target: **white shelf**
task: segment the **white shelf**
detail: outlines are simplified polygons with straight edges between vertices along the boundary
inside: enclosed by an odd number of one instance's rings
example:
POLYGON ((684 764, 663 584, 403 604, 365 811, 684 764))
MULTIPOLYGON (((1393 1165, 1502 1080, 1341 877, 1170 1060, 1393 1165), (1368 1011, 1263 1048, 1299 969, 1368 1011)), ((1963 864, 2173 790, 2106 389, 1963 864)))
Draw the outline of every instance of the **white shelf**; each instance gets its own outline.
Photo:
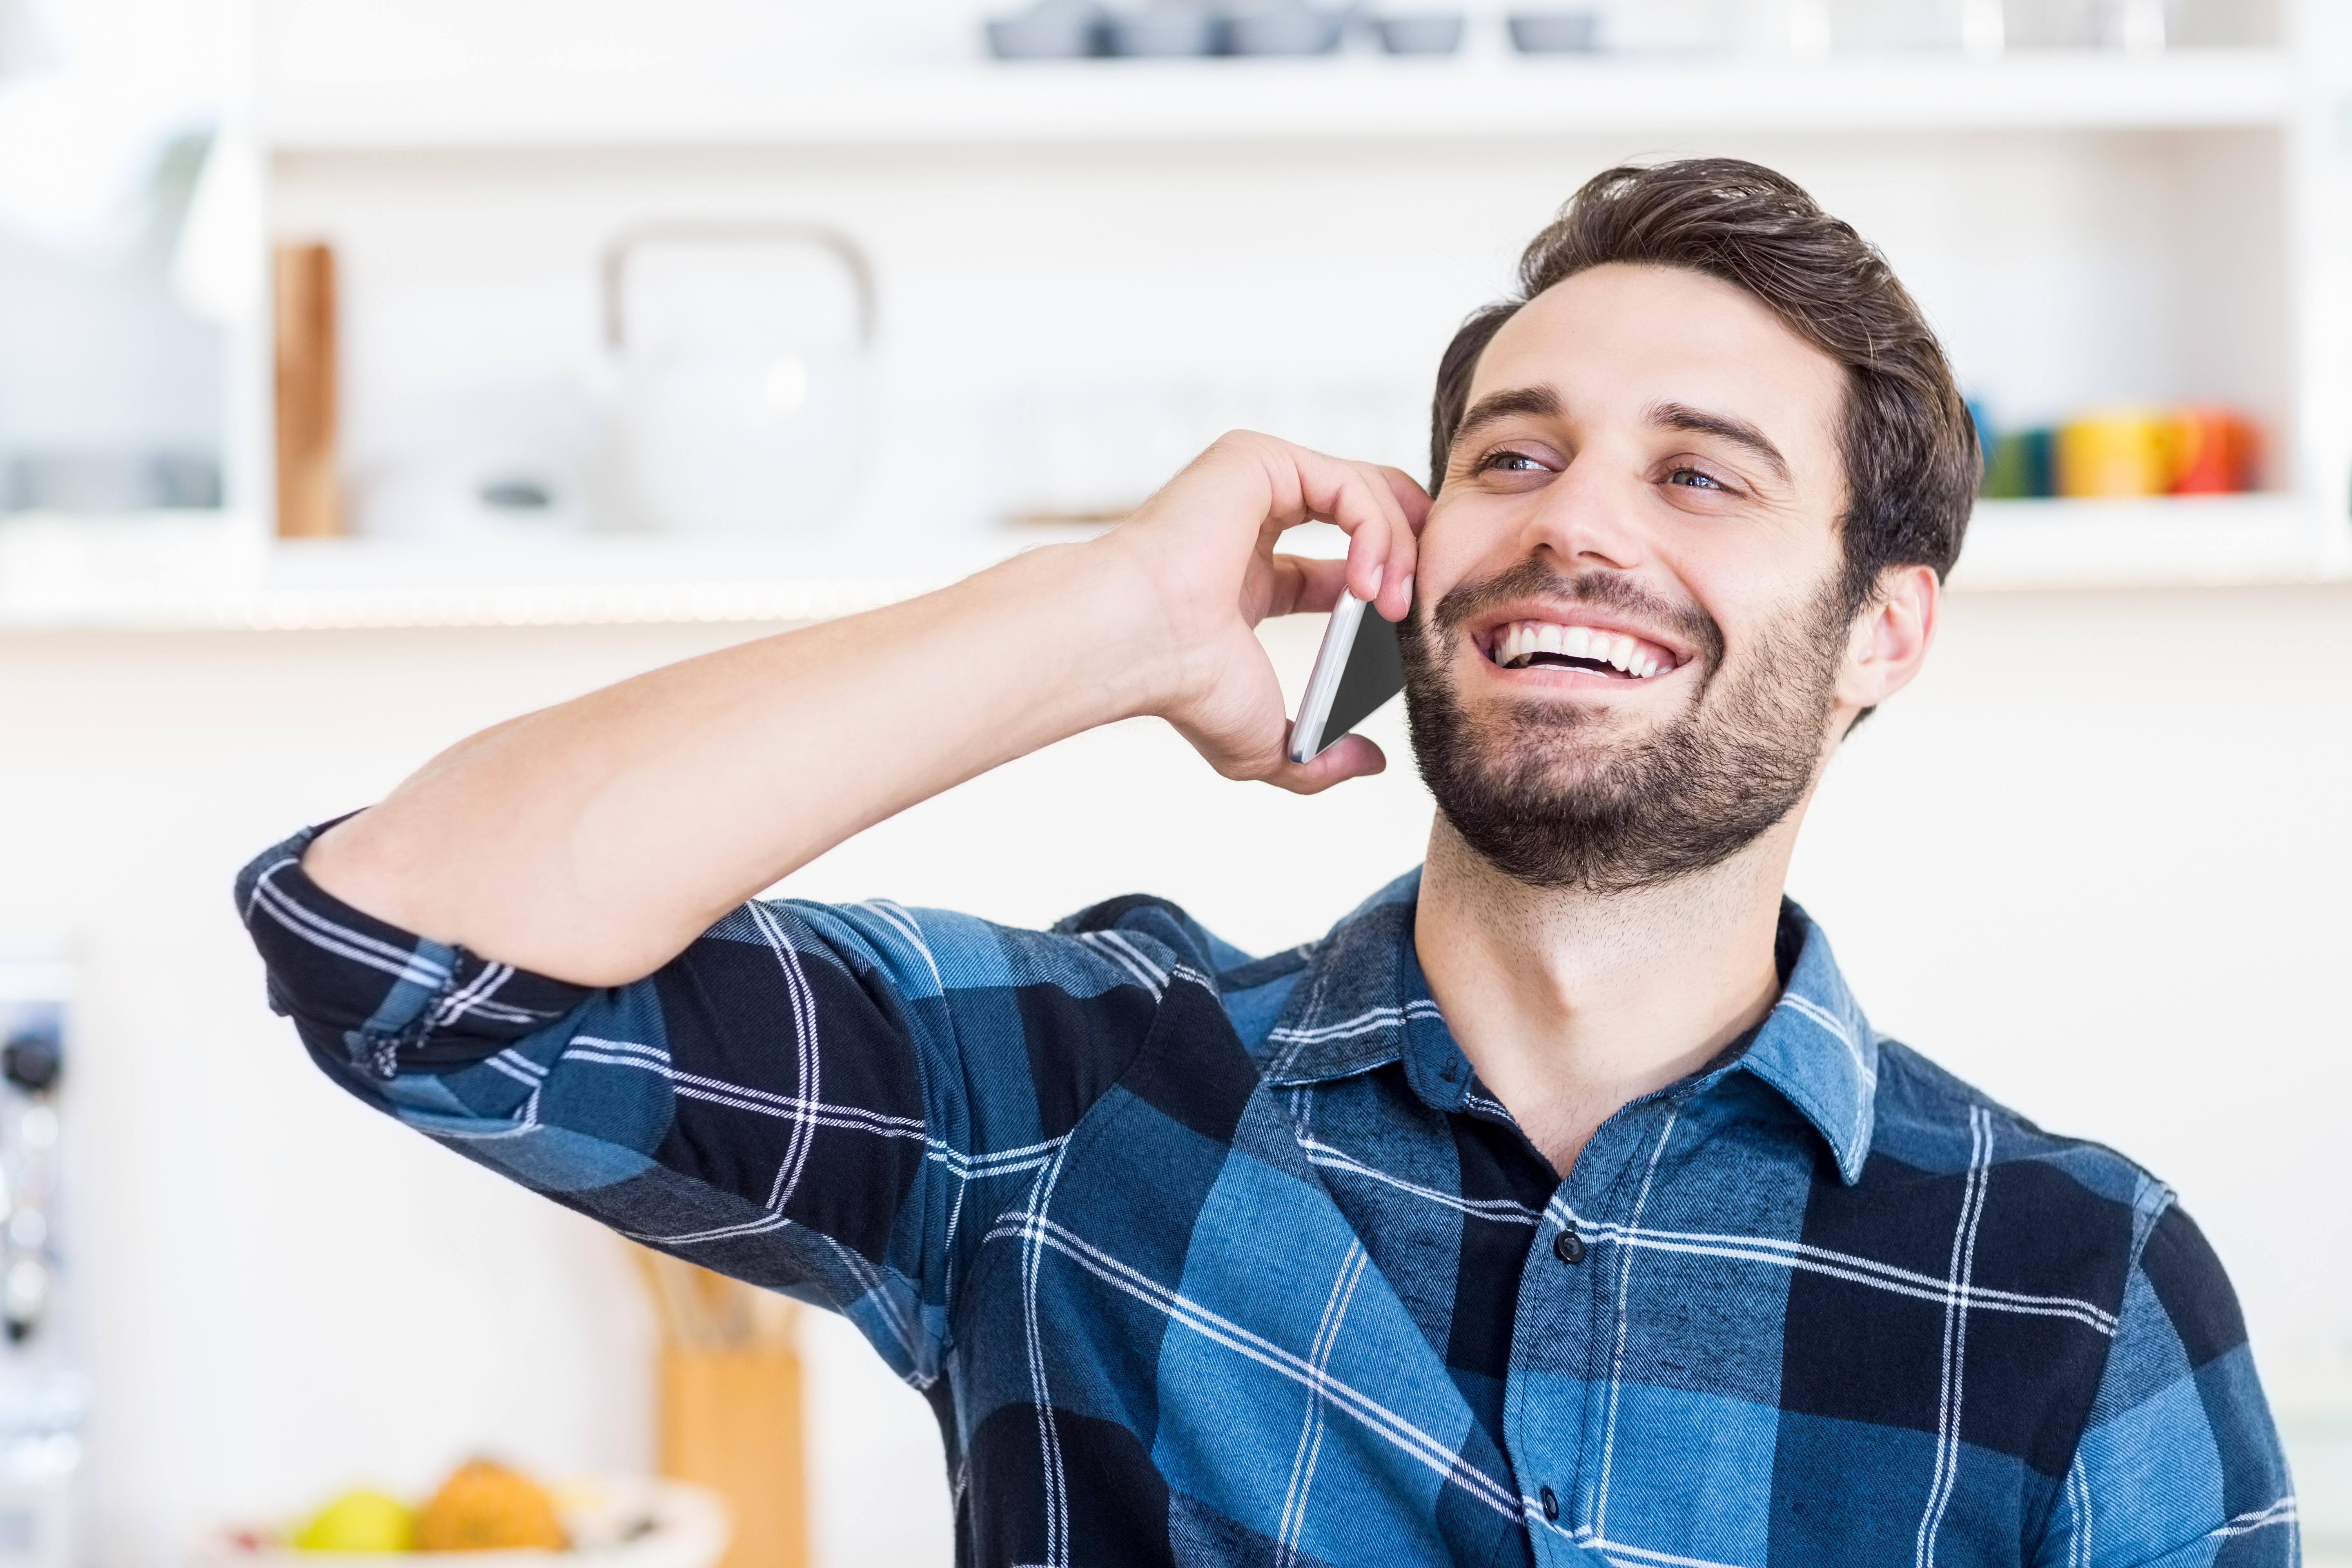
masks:
POLYGON ((754 542, 642 535, 514 535, 457 541, 352 540, 272 542, 253 520, 230 514, 182 513, 89 520, 30 516, 0 521, 0 630, 303 629, 811 621, 857 613, 941 586, 1036 545, 1087 536, 1093 530, 1024 528, 945 540, 877 542, 870 534, 813 542, 754 542))
POLYGON ((2352 574, 2352 529, 2298 496, 2262 494, 2128 500, 2016 500, 1979 502, 1951 584, 1957 590, 2261 584, 2330 580, 2352 574))
MULTIPOLYGON (((503 626, 803 622, 857 613, 940 586, 1036 544, 1087 537, 1089 529, 1013 529, 945 539, 884 541, 870 533, 822 542, 765 543, 640 536, 520 537, 433 542, 361 540, 270 543, 249 518, 188 513, 98 521, 30 517, 0 521, 0 630, 275 630, 503 626)), ((2352 577, 2352 532, 2291 496, 2242 496, 2116 502, 1998 501, 1980 503, 1952 587, 1958 591, 2285 584, 2352 577)), ((1339 536, 1322 527, 1290 542, 1303 553, 1334 553, 1339 536)))
POLYGON ((964 62, 796 77, 759 60, 663 68, 658 60, 624 77, 595 60, 539 59, 528 72, 499 68, 495 51, 471 59, 439 54, 392 69, 371 49, 343 44, 280 58, 268 75, 261 108, 265 137, 279 152, 741 144, 890 144, 1462 138, 1730 131, 2154 130, 2284 125, 2293 111, 2292 66, 2283 50, 2184 50, 2142 59, 2091 51, 2021 54, 1990 62, 1927 55, 1842 58, 1811 64, 1734 56, 1405 58, 1349 55, 1304 60, 964 62))

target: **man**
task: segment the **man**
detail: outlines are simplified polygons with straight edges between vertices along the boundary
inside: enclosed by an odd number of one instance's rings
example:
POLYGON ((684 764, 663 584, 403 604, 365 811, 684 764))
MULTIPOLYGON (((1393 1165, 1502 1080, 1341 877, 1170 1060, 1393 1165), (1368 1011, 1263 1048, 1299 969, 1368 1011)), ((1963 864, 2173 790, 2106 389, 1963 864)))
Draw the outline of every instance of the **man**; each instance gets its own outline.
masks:
POLYGON ((238 889, 280 1004, 327 1072, 402 1121, 642 1241, 844 1310, 940 1416, 965 1563, 2290 1563, 2294 1507, 2231 1289, 2168 1190, 2112 1152, 2045 1134, 1869 1028, 1815 926, 1780 893, 1802 811, 1836 742, 1925 658, 1978 471, 1974 439, 1939 347, 1881 258, 1785 179, 1750 164, 1706 160, 1602 174, 1528 250, 1519 298, 1472 318, 1439 370, 1431 486, 1255 436, 1227 437, 1101 541, 1029 554, 927 599, 694 659, 487 731, 438 758, 379 806, 264 855, 238 889), (1039 934, 931 911, 745 900, 850 834, 994 765, 1117 717, 1160 715, 1223 773, 1312 792, 1382 764, 1360 737, 1298 766, 1255 622, 1335 604, 1343 581, 1402 631, 1413 747, 1438 804, 1426 863, 1309 946, 1252 961, 1158 900, 1118 898, 1039 934), (1280 531, 1316 517, 1349 531, 1344 564, 1276 555, 1280 531))

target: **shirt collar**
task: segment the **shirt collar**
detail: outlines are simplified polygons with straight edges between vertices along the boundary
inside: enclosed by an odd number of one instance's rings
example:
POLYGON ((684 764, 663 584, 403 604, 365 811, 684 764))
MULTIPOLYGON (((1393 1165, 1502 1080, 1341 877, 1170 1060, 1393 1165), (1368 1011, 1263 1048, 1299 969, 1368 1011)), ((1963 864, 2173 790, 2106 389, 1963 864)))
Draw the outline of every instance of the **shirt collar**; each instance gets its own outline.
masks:
MULTIPOLYGON (((1470 1095, 1472 1073, 1426 987, 1411 939, 1421 877, 1418 868, 1386 887, 1341 921, 1320 944, 1265 1042, 1267 1080, 1281 1087, 1330 1081, 1402 1060, 1412 1089, 1433 1109, 1458 1111, 1470 1095)), ((1839 971, 1825 934, 1793 901, 1782 900, 1781 943, 1798 951, 1781 996, 1743 1054, 1706 1077, 1745 1072, 1772 1087, 1810 1122, 1828 1144, 1845 1184, 1859 1180, 1874 1131, 1878 1041, 1839 971)))

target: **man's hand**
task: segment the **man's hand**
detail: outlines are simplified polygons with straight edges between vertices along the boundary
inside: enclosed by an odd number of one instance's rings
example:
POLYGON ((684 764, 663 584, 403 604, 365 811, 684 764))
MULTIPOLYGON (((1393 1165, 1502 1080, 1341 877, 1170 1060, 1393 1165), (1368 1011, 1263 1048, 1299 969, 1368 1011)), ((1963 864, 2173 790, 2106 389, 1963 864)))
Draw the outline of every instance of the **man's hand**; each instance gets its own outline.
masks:
POLYGON ((1221 773, 1310 794, 1385 766, 1378 746, 1353 735, 1304 765, 1286 759, 1288 727, 1277 679, 1253 629, 1266 616, 1331 610, 1344 585, 1393 622, 1410 610, 1417 535, 1431 502, 1419 485, 1395 468, 1337 459, 1265 436, 1236 431, 1214 444, 1102 543, 1124 555, 1147 586, 1169 658, 1168 689, 1150 709, 1176 727, 1221 773), (1331 521, 1350 535, 1345 562, 1278 555, 1274 547, 1284 530, 1309 521, 1331 521))
POLYGON ((1260 435, 1223 438, 1113 533, 1083 545, 1035 550, 944 591, 871 613, 759 640, 668 667, 482 732, 435 759, 379 805, 324 833, 305 855, 306 868, 327 892, 394 925, 552 977, 599 986, 649 974, 742 900, 866 827, 992 767, 1098 724, 1145 713, 1166 717, 1223 773, 1308 792, 1383 765, 1371 742, 1351 738, 1304 766, 1287 763, 1282 696, 1253 627, 1266 615, 1329 609, 1345 584, 1393 620, 1406 612, 1425 496, 1400 472, 1332 459, 1260 435), (1319 518, 1350 533, 1347 563, 1279 557, 1272 547, 1285 527, 1319 518))

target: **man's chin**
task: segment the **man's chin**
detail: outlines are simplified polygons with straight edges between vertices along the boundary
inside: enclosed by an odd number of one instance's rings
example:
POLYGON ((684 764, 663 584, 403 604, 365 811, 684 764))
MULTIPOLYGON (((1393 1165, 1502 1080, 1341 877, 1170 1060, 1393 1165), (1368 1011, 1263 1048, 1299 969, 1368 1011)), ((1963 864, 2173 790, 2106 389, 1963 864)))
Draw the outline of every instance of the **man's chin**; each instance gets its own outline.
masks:
POLYGON ((1477 761, 1462 778, 1489 814, 1525 822, 1585 823, 1596 825, 1622 821, 1643 803, 1643 793, 1633 784, 1633 768, 1593 759, 1573 763, 1517 758, 1477 761))
POLYGON ((1469 712, 1453 707, 1449 693, 1426 689, 1412 694, 1415 754, 1443 815, 1463 842, 1505 876, 1532 888, 1615 894, 1664 884, 1720 864, 1769 828, 1801 800, 1817 754, 1706 723, 1692 714, 1631 714, 1619 706, 1574 702, 1480 702, 1469 712))

